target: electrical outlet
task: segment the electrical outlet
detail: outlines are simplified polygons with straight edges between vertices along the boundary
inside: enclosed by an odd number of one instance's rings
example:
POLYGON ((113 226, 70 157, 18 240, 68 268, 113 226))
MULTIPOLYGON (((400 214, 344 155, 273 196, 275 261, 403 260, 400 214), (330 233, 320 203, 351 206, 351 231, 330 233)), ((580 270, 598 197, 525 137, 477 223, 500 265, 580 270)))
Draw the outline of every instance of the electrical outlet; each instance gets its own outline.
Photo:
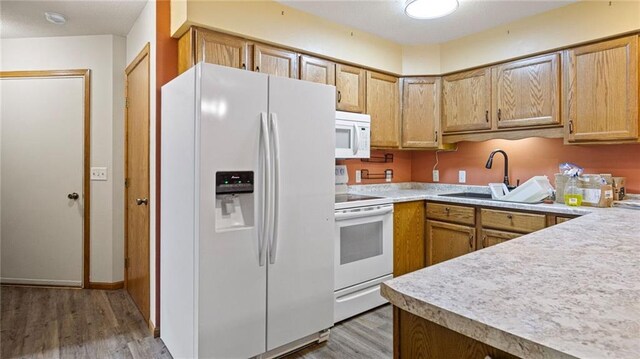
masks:
POLYGON ((466 171, 464 170, 460 170, 459 173, 459 183, 466 183, 466 171))
POLYGON ((91 180, 100 181, 107 181, 107 168, 105 167, 91 167, 91 180))
POLYGON ((432 177, 433 182, 439 182, 439 170, 433 170, 432 177))
POLYGON ((356 170, 355 173, 355 182, 357 183, 361 183, 362 181, 361 170, 356 170))
POLYGON ((385 178, 386 182, 392 182, 392 172, 390 170, 386 170, 385 173, 385 178))

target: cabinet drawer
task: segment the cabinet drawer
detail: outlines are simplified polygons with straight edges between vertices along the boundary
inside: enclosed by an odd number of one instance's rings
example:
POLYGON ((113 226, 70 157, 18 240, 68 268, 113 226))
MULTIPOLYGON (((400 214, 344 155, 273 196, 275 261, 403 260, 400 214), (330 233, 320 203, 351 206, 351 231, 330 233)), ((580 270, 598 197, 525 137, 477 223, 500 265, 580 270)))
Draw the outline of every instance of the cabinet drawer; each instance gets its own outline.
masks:
POLYGON ((527 233, 533 232, 542 229, 546 227, 546 219, 545 215, 495 210, 487 209, 481 209, 481 217, 482 227, 492 228, 527 233))
POLYGON ((467 207, 454 205, 433 203, 427 203, 427 218, 459 223, 471 225, 475 225, 475 209, 472 207, 467 207))

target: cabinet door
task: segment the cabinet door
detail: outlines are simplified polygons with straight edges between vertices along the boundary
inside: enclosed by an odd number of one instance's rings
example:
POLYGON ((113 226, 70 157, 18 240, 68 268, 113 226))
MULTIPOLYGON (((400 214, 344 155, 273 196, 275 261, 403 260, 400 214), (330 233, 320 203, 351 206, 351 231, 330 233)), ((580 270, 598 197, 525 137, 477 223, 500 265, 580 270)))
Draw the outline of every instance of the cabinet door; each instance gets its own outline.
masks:
POLYGON ((254 71, 276 76, 294 78, 298 78, 298 57, 297 53, 287 50, 273 47, 261 44, 254 44, 254 71))
POLYGON ((425 267, 425 243, 424 239, 425 215, 425 205, 424 201, 417 201, 413 202, 399 203, 394 205, 394 256, 393 275, 396 277, 425 267))
POLYGON ((563 70, 565 76, 563 98, 565 117, 565 128, 568 142, 584 142, 638 140, 638 36, 631 36, 576 48, 567 51, 563 70))
POLYGON ((196 46, 195 53, 196 63, 202 61, 208 63, 237 68, 246 69, 247 63, 248 43, 243 39, 223 34, 201 29, 195 30, 195 40, 196 46))
POLYGON ((427 220, 426 225, 427 249, 427 265, 432 265, 472 252, 475 248, 475 227, 459 225, 436 221, 427 220))
POLYGON ((330 61, 305 55, 300 55, 300 79, 302 80, 324 84, 331 85, 335 85, 335 63, 330 61))
POLYGON ((336 64, 336 77, 337 99, 337 110, 360 113, 365 113, 365 70, 360 68, 340 64, 336 64))
POLYGON ((490 68, 486 68, 447 76, 443 77, 443 129, 445 133, 478 130, 487 130, 491 129, 491 72, 490 68))
POLYGON ((371 147, 399 147, 400 135, 400 115, 399 106, 400 102, 399 93, 399 78, 370 71, 367 71, 366 91, 366 111, 371 117, 371 147))
POLYGON ((481 248, 487 248, 487 247, 502 243, 515 238, 523 235, 521 234, 509 232, 483 229, 482 228, 481 243, 481 248))
POLYGON ((441 140, 440 123, 440 90, 441 82, 440 78, 431 77, 429 78, 403 78, 402 126, 402 146, 413 148, 437 148, 441 140))
POLYGON ((497 128, 508 128, 560 124, 560 118, 560 57, 559 53, 498 65, 493 68, 493 108, 496 112, 497 128))

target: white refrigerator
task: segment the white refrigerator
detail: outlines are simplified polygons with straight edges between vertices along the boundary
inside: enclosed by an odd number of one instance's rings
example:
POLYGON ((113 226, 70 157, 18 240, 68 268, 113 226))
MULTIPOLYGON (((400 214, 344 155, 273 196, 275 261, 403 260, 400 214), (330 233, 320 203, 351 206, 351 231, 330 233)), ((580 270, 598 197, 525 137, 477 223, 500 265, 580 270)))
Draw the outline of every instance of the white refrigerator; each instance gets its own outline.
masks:
POLYGON ((334 217, 335 87, 201 63, 162 87, 161 167, 161 275, 160 286, 161 337, 174 358, 229 358, 270 357, 311 342, 325 340, 333 323, 334 217))

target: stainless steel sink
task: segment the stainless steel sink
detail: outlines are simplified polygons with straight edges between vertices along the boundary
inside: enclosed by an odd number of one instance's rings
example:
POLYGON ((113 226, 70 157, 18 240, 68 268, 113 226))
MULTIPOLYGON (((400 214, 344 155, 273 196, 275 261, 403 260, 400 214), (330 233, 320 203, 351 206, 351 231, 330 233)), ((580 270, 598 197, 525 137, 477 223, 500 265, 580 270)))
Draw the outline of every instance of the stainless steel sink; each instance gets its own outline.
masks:
POLYGON ((441 194, 439 196, 447 197, 468 198, 473 199, 477 199, 492 200, 492 195, 487 193, 462 192, 461 193, 441 194))

